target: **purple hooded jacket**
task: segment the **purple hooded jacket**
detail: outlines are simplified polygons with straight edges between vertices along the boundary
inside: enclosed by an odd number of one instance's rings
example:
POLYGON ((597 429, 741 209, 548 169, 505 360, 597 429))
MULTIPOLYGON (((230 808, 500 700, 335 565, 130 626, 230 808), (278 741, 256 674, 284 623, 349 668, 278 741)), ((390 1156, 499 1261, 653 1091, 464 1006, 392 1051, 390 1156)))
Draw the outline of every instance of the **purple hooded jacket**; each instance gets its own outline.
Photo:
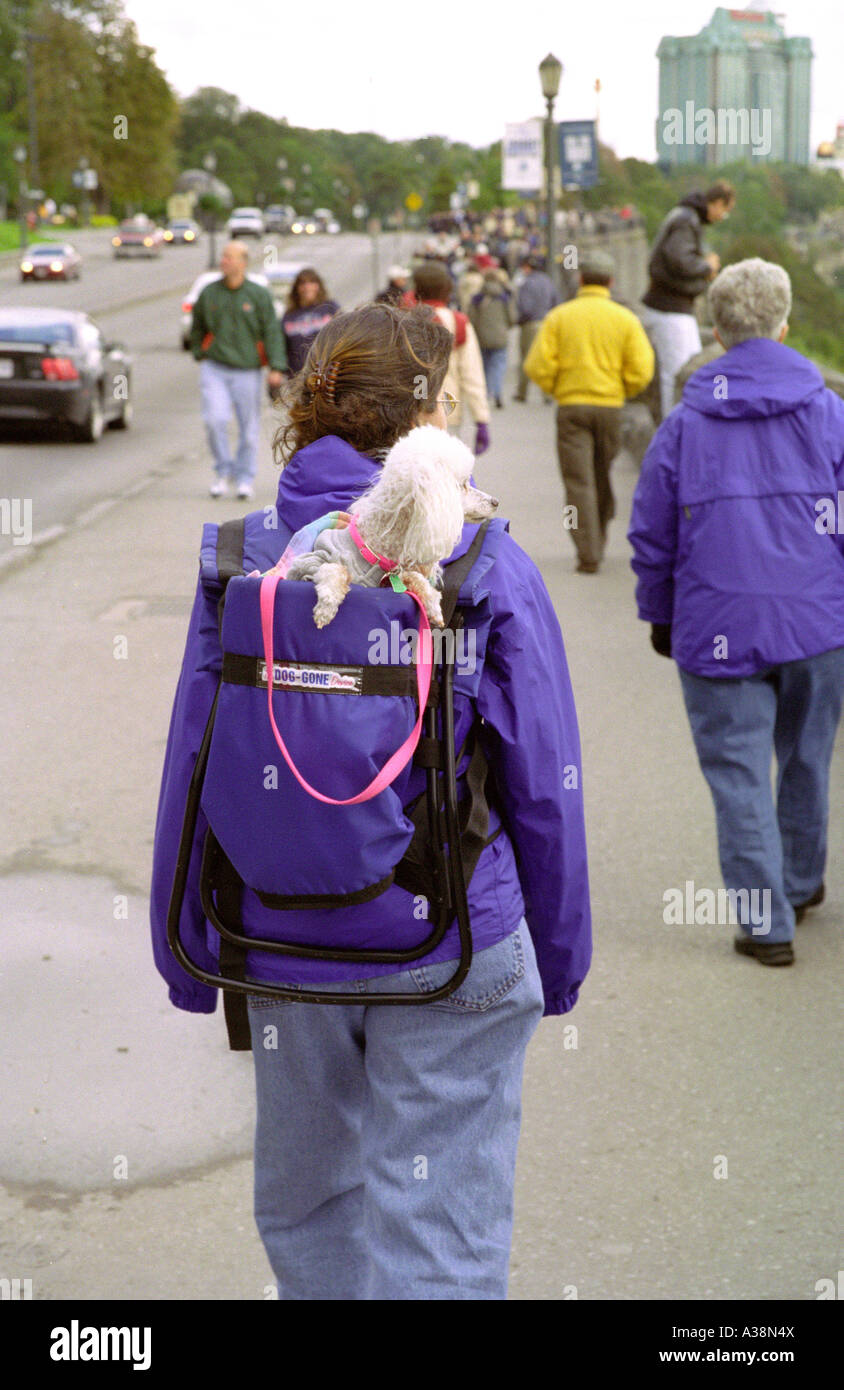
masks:
POLYGON ((661 425, 646 452, 634 498, 630 530, 639 617, 654 624, 671 624, 671 654, 682 669, 702 677, 743 677, 772 665, 810 657, 844 645, 844 401, 826 387, 816 366, 796 351, 767 338, 745 340, 694 373, 685 384, 681 402, 661 425))
MULTIPOLYGON (((591 959, 591 928, 578 725, 561 632, 551 601, 537 568, 506 532, 506 523, 492 522, 501 529, 497 554, 491 564, 482 553, 460 593, 467 629, 475 628, 477 662, 456 665, 454 734, 459 748, 475 714, 483 718, 482 739, 495 778, 497 801, 506 829, 482 851, 468 894, 475 951, 486 948, 512 932, 524 914, 531 932, 544 988, 546 1014, 566 1013, 574 1004, 591 959)), ((189 780, 215 694, 221 662, 216 609, 221 586, 213 580, 217 525, 204 527, 201 572, 172 714, 158 806, 151 893, 151 920, 155 961, 175 1006, 193 1012, 213 1012, 219 991, 188 976, 171 954, 167 940, 167 912, 189 780)), ((293 532, 332 509, 345 509, 373 482, 380 465, 331 435, 299 451, 280 476, 277 505, 246 517, 246 571, 275 562, 293 532)), ((409 932, 406 892, 394 885, 372 901, 348 908, 285 912, 285 926, 296 939, 357 945, 378 949, 406 949, 419 941, 420 922, 409 932)), ((264 955, 260 978, 311 984, 392 973, 407 967, 307 960, 264 955)), ((180 929, 192 958, 215 970, 217 935, 206 922, 197 892, 200 846, 207 825, 200 811, 180 929)), ((438 947, 417 965, 454 959, 460 954, 455 924, 438 947)), ((466 552, 477 528, 467 525, 451 559, 466 552)), ((490 832, 502 822, 491 806, 490 832)))

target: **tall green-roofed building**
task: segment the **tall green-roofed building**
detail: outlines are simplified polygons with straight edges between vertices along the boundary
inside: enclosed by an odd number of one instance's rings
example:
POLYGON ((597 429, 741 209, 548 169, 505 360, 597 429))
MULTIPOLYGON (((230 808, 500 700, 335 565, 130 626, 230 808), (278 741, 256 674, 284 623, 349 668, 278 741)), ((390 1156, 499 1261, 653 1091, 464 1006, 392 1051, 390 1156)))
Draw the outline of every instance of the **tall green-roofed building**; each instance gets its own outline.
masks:
POLYGON ((812 51, 810 38, 787 38, 776 14, 766 10, 717 8, 708 24, 694 37, 664 37, 659 44, 659 113, 656 124, 657 161, 670 166, 687 164, 716 166, 742 159, 809 163, 810 92, 812 51))

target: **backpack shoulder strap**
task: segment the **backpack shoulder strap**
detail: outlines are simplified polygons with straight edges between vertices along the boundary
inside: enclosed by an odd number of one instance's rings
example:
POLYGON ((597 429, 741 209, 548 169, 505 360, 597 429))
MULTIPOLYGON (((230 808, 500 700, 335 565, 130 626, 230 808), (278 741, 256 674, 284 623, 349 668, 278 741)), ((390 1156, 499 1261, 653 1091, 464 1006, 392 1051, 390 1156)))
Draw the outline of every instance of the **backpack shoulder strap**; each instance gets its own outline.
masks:
POLYGON ((453 618, 459 593, 463 583, 474 565, 481 551, 490 523, 488 519, 480 524, 471 544, 465 554, 444 568, 444 581, 442 597, 442 611, 445 628, 449 626, 453 618))
MULTIPOLYGON (((218 525, 216 540, 216 560, 217 580, 224 587, 218 603, 218 622, 221 630, 226 588, 230 579, 244 574, 245 518, 237 518, 218 525)), ((252 1048, 246 996, 242 993, 223 990, 223 1006, 230 1050, 244 1051, 252 1048)), ((221 937, 220 944, 219 966, 221 973, 231 974, 232 978, 245 980, 246 953, 221 937)), ((234 889, 234 901, 228 905, 235 913, 240 911, 240 892, 234 889)))
POLYGON ((463 346, 467 340, 467 328, 468 320, 467 315, 458 310, 454 310, 455 326, 455 346, 458 348, 463 346))
POLYGON ((231 578, 243 575, 244 565, 245 518, 241 517, 221 524, 217 530, 216 553, 217 574, 220 583, 226 585, 231 578))

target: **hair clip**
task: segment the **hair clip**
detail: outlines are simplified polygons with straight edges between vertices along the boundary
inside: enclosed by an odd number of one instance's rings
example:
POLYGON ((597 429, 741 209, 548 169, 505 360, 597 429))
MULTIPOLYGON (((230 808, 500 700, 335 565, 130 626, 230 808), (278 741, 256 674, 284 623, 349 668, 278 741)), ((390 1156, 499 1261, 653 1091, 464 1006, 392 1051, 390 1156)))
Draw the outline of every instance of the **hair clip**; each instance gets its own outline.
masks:
POLYGON ((322 392, 326 386, 326 375, 320 363, 315 363, 312 371, 308 376, 306 380, 306 386, 312 395, 322 392))
POLYGON ((324 378, 326 395, 333 405, 335 401, 335 392, 336 380, 339 368, 339 364, 335 361, 330 364, 326 369, 324 378))

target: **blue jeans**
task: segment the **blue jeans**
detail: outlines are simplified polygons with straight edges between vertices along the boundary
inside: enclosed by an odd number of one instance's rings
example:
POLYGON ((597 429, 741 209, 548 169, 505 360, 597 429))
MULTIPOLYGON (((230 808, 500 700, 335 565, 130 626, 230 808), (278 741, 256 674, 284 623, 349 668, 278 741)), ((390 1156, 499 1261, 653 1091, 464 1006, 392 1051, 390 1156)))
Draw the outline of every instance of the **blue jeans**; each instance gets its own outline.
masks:
POLYGON ((453 961, 321 988, 360 991, 361 1005, 312 1005, 248 997, 256 1077, 255 1216, 283 1300, 502 1300, 506 1297, 513 1214, 514 1169, 520 1124, 522 1071, 526 1046, 543 1013, 543 994, 532 943, 524 919, 514 933, 475 955, 467 978, 453 995, 429 1006, 366 1006, 365 996, 382 992, 421 993, 443 984, 455 972, 453 961))
POLYGON ((200 362, 200 386, 202 414, 210 449, 214 458, 215 472, 220 478, 233 478, 238 485, 252 483, 256 474, 261 402, 261 371, 227 366, 207 358, 200 362), (236 456, 232 458, 229 430, 232 411, 236 414, 239 431, 239 441, 236 456))
POLYGON ((727 889, 771 889, 771 931, 763 936, 742 924, 747 934, 771 943, 792 940, 794 932, 793 905, 806 901, 822 883, 827 851, 829 769, 844 696, 844 647, 812 657, 775 666, 745 678, 704 678, 679 670, 683 694, 702 771, 710 787, 715 806, 721 869, 727 889), (772 754, 777 753, 776 805, 771 785, 772 754))
POLYGON ((485 375, 487 393, 489 397, 496 398, 501 397, 507 364, 507 347, 498 349, 482 349, 482 357, 485 375))

